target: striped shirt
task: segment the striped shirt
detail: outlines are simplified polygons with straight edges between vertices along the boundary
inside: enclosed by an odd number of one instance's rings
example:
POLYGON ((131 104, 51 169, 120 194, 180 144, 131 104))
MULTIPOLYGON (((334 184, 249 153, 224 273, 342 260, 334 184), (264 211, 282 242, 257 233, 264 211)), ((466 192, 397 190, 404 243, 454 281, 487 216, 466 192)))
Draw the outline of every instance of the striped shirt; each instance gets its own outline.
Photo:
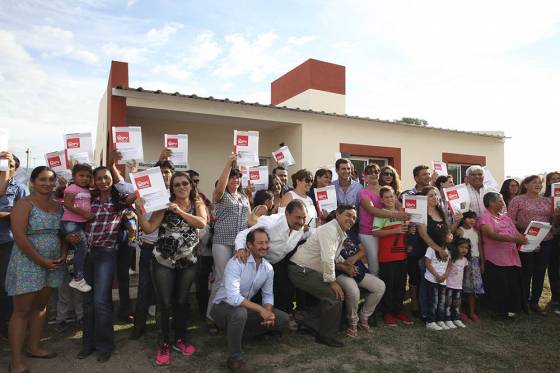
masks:
POLYGON ((110 199, 106 201, 102 201, 99 197, 96 197, 91 200, 91 211, 96 217, 88 222, 85 229, 89 247, 112 248, 116 245, 120 226, 125 210, 118 211, 110 199))
POLYGON ((239 193, 235 196, 232 195, 226 191, 221 200, 215 203, 215 221, 213 243, 230 246, 233 246, 237 235, 241 231, 247 228, 248 224, 248 218, 250 209, 250 205, 246 196, 239 193))

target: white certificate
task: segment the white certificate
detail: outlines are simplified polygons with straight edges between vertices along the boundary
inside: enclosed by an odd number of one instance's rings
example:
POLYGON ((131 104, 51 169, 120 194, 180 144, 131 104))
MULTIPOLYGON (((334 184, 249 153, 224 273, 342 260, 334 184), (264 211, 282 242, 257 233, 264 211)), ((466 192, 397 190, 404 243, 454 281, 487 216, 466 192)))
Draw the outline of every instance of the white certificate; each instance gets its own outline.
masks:
POLYGON ((447 176, 448 174, 447 166, 446 163, 439 161, 433 161, 432 164, 432 168, 434 172, 438 174, 438 176, 447 176))
MULTIPOLYGON (((63 177, 68 180, 68 176, 69 172, 66 155, 65 149, 60 151, 51 152, 44 155, 48 166, 58 175, 63 177)), ((70 175, 71 177, 71 172, 70 175)))
POLYGON ((143 161, 143 147, 142 142, 141 127, 128 126, 130 127, 112 127, 112 132, 113 142, 117 150, 121 153, 122 157, 121 162, 134 161, 138 162, 143 161))
POLYGON ((556 197, 553 197, 553 210, 560 209, 560 196, 556 197))
POLYGON ((176 165, 181 165, 188 166, 188 134, 164 134, 164 145, 167 149, 171 150, 171 155, 169 159, 176 165))
POLYGON ((165 185, 160 167, 153 167, 141 172, 135 173, 131 173, 130 176, 133 187, 135 191, 144 201, 142 213, 147 213, 164 209, 168 207, 170 195, 165 185))
POLYGON ((261 166, 257 167, 252 167, 248 169, 248 182, 252 185, 255 192, 259 190, 264 190, 268 189, 268 166, 261 166))
POLYGON ((64 139, 65 147, 67 151, 67 155, 69 159, 75 161, 79 163, 89 164, 93 164, 94 156, 93 154, 92 137, 91 133, 75 133, 73 134, 66 134, 64 139))
POLYGON ((329 213, 337 208, 337 204, 336 191, 334 185, 330 185, 322 188, 316 188, 314 191, 315 197, 321 211, 325 210, 329 213))
POLYGON ((520 251, 523 252, 532 252, 536 250, 539 246, 551 229, 551 225, 547 222, 531 221, 526 229, 524 234, 528 241, 526 245, 521 246, 520 251))
POLYGON ((499 186, 496 180, 487 166, 483 166, 484 174, 484 186, 489 189, 491 189, 495 191, 499 191, 499 186))
POLYGON ((551 184, 551 196, 556 197, 560 197, 560 183, 555 183, 551 184))
POLYGON ((234 130, 234 151, 237 156, 237 166, 259 166, 258 148, 259 142, 259 131, 244 131, 234 130))
POLYGON ((461 184, 448 188, 444 188, 444 194, 450 208, 454 217, 458 212, 462 213, 468 211, 470 208, 470 196, 467 188, 465 184, 461 184))
POLYGON ((278 165, 279 165, 283 167, 287 167, 291 166, 295 164, 295 161, 290 151, 290 150, 287 146, 283 146, 278 149, 272 153, 273 156, 278 165))
MULTIPOLYGON (((0 151, 8 151, 8 134, 7 130, 3 129, 0 129, 0 151)), ((6 159, 0 159, 0 171, 8 171, 9 169, 9 161, 6 159)))
POLYGON ((426 196, 412 195, 403 195, 403 203, 405 211, 410 217, 410 222, 422 224, 427 224, 427 209, 428 205, 426 196))

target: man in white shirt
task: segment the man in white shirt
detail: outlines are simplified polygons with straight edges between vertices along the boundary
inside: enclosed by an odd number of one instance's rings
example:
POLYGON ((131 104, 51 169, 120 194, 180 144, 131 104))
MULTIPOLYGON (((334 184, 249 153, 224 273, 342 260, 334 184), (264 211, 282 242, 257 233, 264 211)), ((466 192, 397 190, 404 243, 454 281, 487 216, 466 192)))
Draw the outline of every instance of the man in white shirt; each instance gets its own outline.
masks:
POLYGON ((245 263, 248 253, 246 246, 246 238, 248 234, 258 228, 264 228, 270 237, 269 248, 266 258, 272 265, 274 269, 274 296, 276 308, 290 314, 293 312, 293 305, 295 289, 288 276, 288 268, 289 260, 297 246, 302 240, 306 240, 310 236, 311 232, 305 227, 307 212, 305 204, 300 200, 292 200, 286 207, 285 212, 281 214, 275 214, 268 216, 261 216, 255 225, 238 233, 235 241, 236 257, 245 263))
POLYGON ((484 170, 481 166, 477 165, 473 165, 466 170, 466 174, 468 179, 467 189, 469 193, 470 201, 470 210, 476 213, 478 219, 486 209, 483 202, 484 195, 489 192, 494 192, 495 190, 484 186, 484 170))
POLYGON ((226 330, 229 356, 227 363, 228 368, 235 372, 248 372, 247 368, 241 356, 242 339, 244 335, 252 336, 265 333, 269 331, 280 331, 288 326, 289 316, 282 311, 274 308, 273 283, 274 271, 271 264, 264 258, 268 252, 268 235, 264 228, 256 228, 247 235, 247 247, 250 254, 245 264, 235 258, 230 259, 225 267, 223 283, 217 289, 211 313, 213 319, 219 327, 226 330), (260 290, 262 295, 262 305, 250 301, 260 290))
POLYGON ((315 308, 305 308, 303 324, 316 332, 315 342, 332 347, 343 347, 342 343, 334 338, 339 328, 344 297, 343 290, 336 281, 335 262, 340 262, 344 260, 340 255, 343 243, 347 236, 346 232, 356 223, 356 211, 354 206, 348 205, 339 205, 336 211, 336 218, 318 228, 305 243, 301 245, 291 259, 291 263, 288 268, 290 279, 295 287, 318 299, 319 303, 315 308))

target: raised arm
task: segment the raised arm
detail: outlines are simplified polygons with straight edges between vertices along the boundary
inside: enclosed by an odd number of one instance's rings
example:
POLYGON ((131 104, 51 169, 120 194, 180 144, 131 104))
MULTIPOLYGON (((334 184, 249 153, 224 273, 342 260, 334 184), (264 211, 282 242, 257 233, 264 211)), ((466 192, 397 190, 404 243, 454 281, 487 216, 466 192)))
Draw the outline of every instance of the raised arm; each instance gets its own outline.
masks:
POLYGON ((228 159, 222 173, 219 178, 213 193, 213 201, 214 203, 218 202, 222 199, 226 189, 229 177, 230 172, 236 161, 236 155, 232 154, 228 159))

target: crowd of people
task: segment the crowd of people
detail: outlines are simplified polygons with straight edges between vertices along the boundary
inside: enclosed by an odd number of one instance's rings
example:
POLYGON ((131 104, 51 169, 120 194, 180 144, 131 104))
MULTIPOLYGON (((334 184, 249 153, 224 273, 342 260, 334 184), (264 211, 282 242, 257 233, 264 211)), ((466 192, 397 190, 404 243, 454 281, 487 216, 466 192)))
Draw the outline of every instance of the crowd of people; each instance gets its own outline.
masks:
POLYGON ((143 214, 143 203, 116 165, 121 153, 113 150, 107 166, 73 165, 71 181, 63 179, 45 165, 32 170, 28 185, 18 184, 13 177, 20 163, 16 155, 0 151, 0 157, 9 161, 9 170, 0 172, 0 332, 8 336, 11 350, 10 372, 27 372, 24 358, 54 358, 58 355, 40 345, 49 298, 58 287, 57 318, 62 323, 71 308, 83 327, 82 347, 77 357, 83 360, 95 352, 100 363, 109 360, 115 348, 112 289, 114 276, 119 281, 119 320, 133 323, 130 339, 143 338, 150 308, 154 305, 158 335, 154 358, 157 365, 169 365, 173 350, 186 357, 196 353, 196 343, 187 332, 192 288, 196 285, 196 303, 211 336, 223 331, 227 338, 227 367, 236 373, 249 371, 242 354, 242 338, 265 333, 276 335, 289 328, 314 335, 316 343, 331 347, 342 347, 341 332, 351 339, 371 332, 377 313, 388 327, 424 322, 429 332, 464 328, 471 322, 479 322, 481 301, 489 307, 491 320, 510 321, 520 312, 547 315, 539 305, 546 272, 551 286, 551 310, 560 315, 560 209, 554 210, 550 185, 560 182, 560 172, 549 173, 544 180, 534 174, 521 181, 507 179, 500 192, 484 186, 484 168, 475 165, 467 168, 465 183, 471 200, 469 211, 454 213, 442 197, 443 188, 454 185, 453 177, 434 174, 423 164, 412 169, 415 185, 404 191, 396 168, 371 164, 363 169, 363 186, 348 158, 335 161, 336 181, 331 169, 293 171, 289 185, 288 170, 278 165, 271 174, 267 190, 253 191, 251 185, 244 189, 235 154, 228 158, 209 198, 198 189, 200 174, 194 170, 180 173, 168 159, 169 150, 163 149, 158 164, 171 197, 167 209, 143 214), (402 206, 403 195, 426 195, 428 205, 427 224, 411 223, 402 206), (531 221, 549 222, 553 228, 534 252, 520 252, 518 248, 528 242, 523 233, 531 221), (334 184, 338 206, 331 213, 320 209, 313 191, 334 184), (128 293, 131 253, 139 247, 138 294, 134 309, 128 293), (408 289, 410 309, 403 308, 408 289))

